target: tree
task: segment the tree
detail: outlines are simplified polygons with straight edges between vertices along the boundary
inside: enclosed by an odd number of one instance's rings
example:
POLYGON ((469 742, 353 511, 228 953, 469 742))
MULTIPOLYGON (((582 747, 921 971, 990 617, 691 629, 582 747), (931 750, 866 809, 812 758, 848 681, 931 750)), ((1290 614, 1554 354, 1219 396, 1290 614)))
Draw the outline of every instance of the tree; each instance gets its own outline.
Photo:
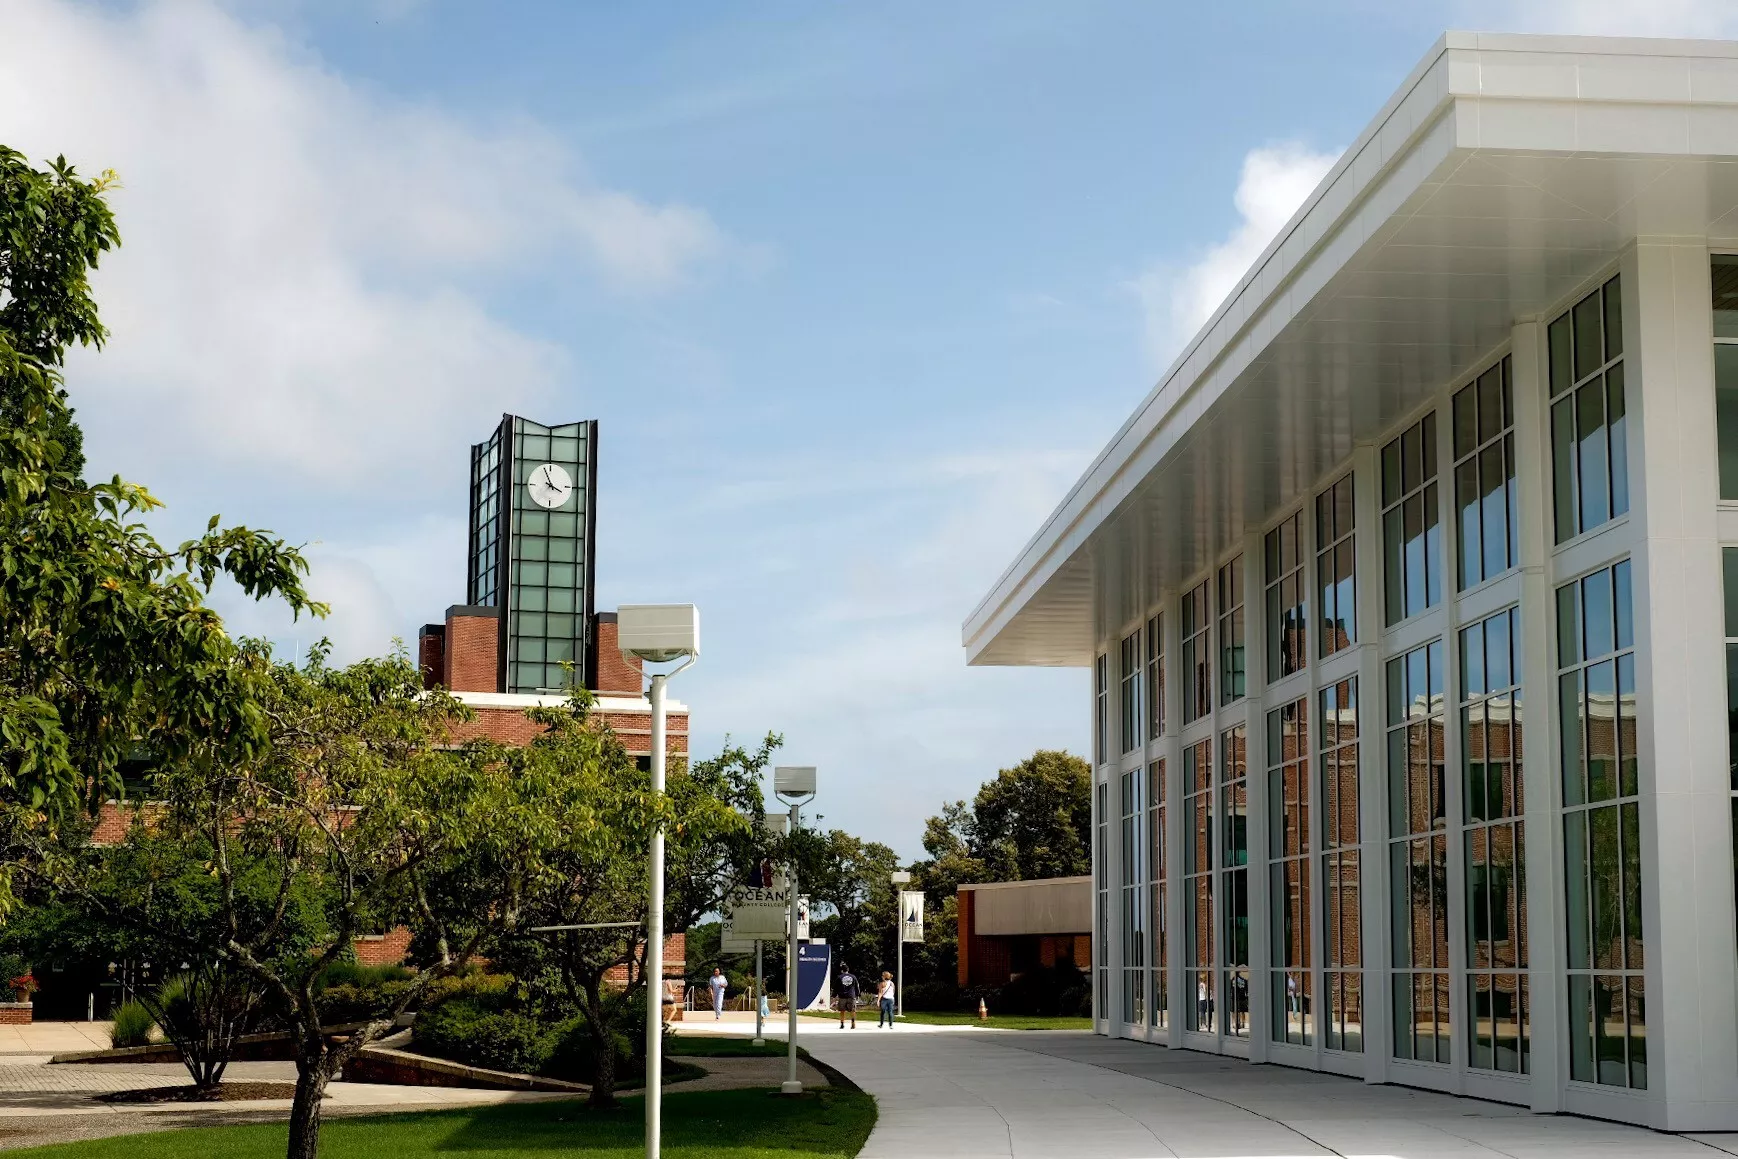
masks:
POLYGON ((827 831, 803 831, 799 840, 799 885, 817 912, 823 905, 832 912, 812 923, 815 936, 825 938, 835 950, 835 961, 865 973, 887 967, 896 957, 897 901, 891 875, 900 865, 895 851, 882 843, 865 841, 838 829, 827 831))
MULTIPOLYGON (((647 941, 642 926, 564 931, 552 938, 529 933, 523 926, 600 925, 640 922, 644 917, 647 848, 644 828, 622 826, 611 829, 608 838, 556 852, 547 888, 527 900, 527 920, 500 940, 490 956, 522 978, 538 979, 557 1001, 578 1010, 589 1030, 593 1054, 590 1102, 600 1108, 614 1103, 616 1040, 638 1010, 656 1018, 661 1003, 645 973, 647 941), (625 975, 619 984, 610 983, 610 972, 620 967, 625 975)), ((764 850, 760 777, 780 739, 770 734, 755 751, 727 743, 718 756, 670 772, 666 787, 666 931, 684 930, 722 905, 729 889, 764 850)), ((596 761, 608 767, 610 781, 649 795, 650 783, 610 732, 590 727, 584 715, 590 696, 579 689, 566 711, 548 714, 549 729, 513 758, 528 762, 596 761)))
MULTIPOLYGON (((317 649, 302 670, 253 647, 240 655, 268 728, 268 742, 252 762, 232 763, 214 746, 158 772, 150 782, 156 839, 207 858, 216 885, 215 944, 178 940, 182 953, 203 953, 253 979, 290 1032, 298 1074, 287 1149, 290 1159, 309 1159, 316 1154, 323 1089, 356 1052, 382 1035, 441 978, 460 970, 486 942, 517 923, 524 899, 550 887, 557 851, 572 853, 646 832, 657 805, 632 785, 611 784, 602 765, 594 763, 516 759, 512 750, 480 742, 452 749, 448 724, 469 716, 464 706, 442 693, 424 693, 419 672, 403 653, 333 669, 317 649), (408 920, 429 950, 429 959, 391 1005, 339 1041, 327 1033, 316 998, 318 981, 329 965, 351 956, 358 934, 408 920), (325 899, 326 939, 310 953, 283 955, 276 952, 288 905, 298 889, 316 887, 325 899), (269 882, 266 911, 255 915, 241 882, 243 872, 261 873, 269 882)), ((117 897, 74 865, 60 864, 55 880, 112 919, 175 934, 175 923, 157 923, 160 899, 151 892, 117 897)))
POLYGON ((1041 750, 982 785, 972 801, 951 801, 926 822, 923 844, 928 856, 913 865, 914 884, 926 893, 925 941, 917 952, 908 951, 907 975, 946 990, 957 978, 957 890, 961 884, 1085 875, 1090 872, 1091 774, 1087 761, 1062 751, 1041 750))
MULTIPOLYGON (((266 739, 266 723, 253 704, 233 643, 203 599, 219 576, 226 576, 250 596, 282 598, 296 614, 325 612, 302 587, 306 564, 297 550, 266 533, 209 522, 205 533, 170 550, 157 543, 137 517, 161 505, 144 488, 120 480, 86 485, 81 439, 61 376, 66 352, 73 343, 100 346, 105 337, 87 277, 120 240, 104 196, 115 176, 84 181, 63 158, 39 172, 15 151, 0 146, 0 806, 8 832, 58 824, 120 791, 120 762, 142 746, 160 760, 175 761, 199 748, 242 762, 258 754, 266 739)), ((10 902, 11 873, 0 869, 0 903, 10 902)))

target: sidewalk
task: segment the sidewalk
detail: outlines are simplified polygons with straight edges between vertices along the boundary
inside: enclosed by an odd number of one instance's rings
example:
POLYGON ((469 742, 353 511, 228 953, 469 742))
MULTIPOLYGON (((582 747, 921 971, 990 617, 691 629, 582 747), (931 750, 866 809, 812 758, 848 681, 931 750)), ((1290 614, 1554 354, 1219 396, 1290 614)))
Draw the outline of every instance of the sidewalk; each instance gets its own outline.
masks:
POLYGON ((109 1021, 77 1021, 73 1022, 42 1022, 25 1025, 0 1025, 0 1056, 21 1055, 41 1055, 109 1048, 109 1021))
POLYGON ((908 1035, 905 1028, 880 1034, 833 1034, 810 1038, 810 1051, 878 1097, 881 1118, 859 1159, 1011 1159, 1055 1155, 1079 1159, 1338 1156, 1380 1159, 1706 1159, 1723 1152, 1738 1155, 1738 1135, 1673 1136, 1590 1119, 1532 1114, 1521 1108, 1277 1067, 1063 1031, 908 1035))

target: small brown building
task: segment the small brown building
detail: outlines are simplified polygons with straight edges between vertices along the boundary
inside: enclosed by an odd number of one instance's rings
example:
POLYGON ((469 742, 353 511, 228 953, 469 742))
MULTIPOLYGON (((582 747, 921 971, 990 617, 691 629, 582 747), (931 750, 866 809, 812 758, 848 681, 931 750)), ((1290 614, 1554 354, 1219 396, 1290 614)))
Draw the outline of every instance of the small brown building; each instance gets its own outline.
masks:
POLYGON ((958 981, 961 987, 999 986, 1030 969, 1055 966, 1066 960, 1085 972, 1091 965, 1091 876, 1081 876, 1013 882, 972 884, 958 886, 958 981))

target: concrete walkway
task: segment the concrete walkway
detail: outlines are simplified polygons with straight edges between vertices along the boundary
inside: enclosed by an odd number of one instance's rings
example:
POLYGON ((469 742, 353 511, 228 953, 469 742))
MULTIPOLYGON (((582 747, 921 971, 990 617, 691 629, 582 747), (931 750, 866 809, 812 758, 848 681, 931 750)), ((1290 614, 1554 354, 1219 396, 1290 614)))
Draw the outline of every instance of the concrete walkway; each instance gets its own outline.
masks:
POLYGON ((1375 1159, 1670 1159, 1738 1154, 1738 1136, 1672 1136, 1584 1118, 1534 1115, 1521 1108, 1395 1087, 1368 1086, 1356 1080, 1102 1038, 1083 1032, 1007 1032, 987 1034, 907 1034, 903 1028, 877 1033, 813 1035, 805 1044, 815 1056, 837 1068, 879 1098, 881 1119, 859 1159, 1022 1159, 1068 1155, 1072 1159, 1121 1159, 1339 1156, 1375 1159))

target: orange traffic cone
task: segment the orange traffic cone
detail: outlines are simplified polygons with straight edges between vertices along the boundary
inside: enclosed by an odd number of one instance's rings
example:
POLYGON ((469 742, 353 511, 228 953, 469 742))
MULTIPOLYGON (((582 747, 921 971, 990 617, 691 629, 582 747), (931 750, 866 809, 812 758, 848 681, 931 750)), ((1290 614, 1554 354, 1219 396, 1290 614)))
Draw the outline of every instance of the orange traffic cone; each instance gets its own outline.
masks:
POLYGON ((978 1010, 978 1018, 987 1022, 988 1016, 988 1011, 984 999, 980 998, 978 1010))

